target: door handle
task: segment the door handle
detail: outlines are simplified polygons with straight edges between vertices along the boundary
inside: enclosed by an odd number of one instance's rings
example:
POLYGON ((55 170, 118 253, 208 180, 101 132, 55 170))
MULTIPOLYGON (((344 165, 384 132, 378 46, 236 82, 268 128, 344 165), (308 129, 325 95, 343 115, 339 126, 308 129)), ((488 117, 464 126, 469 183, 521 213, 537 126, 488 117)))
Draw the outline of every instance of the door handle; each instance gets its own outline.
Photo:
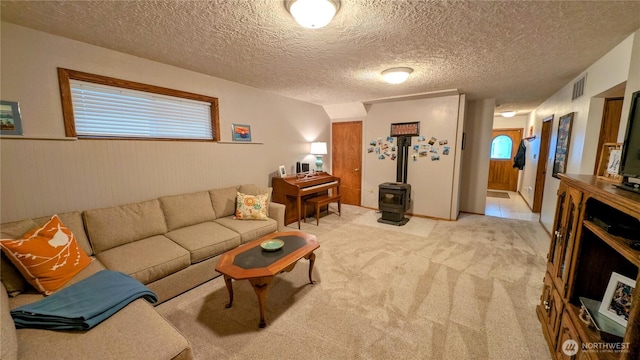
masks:
POLYGON ((354 171, 357 172, 359 171, 359 168, 355 168, 354 171))

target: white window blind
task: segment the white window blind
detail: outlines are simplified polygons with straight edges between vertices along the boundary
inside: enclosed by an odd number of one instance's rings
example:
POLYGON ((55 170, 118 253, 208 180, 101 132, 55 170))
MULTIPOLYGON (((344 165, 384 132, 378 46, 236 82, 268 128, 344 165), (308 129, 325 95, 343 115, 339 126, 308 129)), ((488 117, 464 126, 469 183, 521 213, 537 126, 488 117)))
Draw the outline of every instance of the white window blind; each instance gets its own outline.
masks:
POLYGON ((209 140, 213 139, 210 103, 158 94, 80 81, 71 79, 70 83, 76 132, 78 136, 97 137, 118 137, 188 139, 198 139, 209 140))

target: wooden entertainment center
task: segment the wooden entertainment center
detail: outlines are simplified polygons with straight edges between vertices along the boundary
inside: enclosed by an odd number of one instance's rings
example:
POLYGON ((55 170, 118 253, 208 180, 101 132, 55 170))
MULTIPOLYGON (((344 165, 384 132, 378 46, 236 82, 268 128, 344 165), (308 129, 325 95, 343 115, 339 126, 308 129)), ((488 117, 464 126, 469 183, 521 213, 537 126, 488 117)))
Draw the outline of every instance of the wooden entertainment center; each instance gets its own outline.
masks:
POLYGON ((638 270, 640 266, 640 250, 635 250, 631 245, 635 241, 627 237, 640 237, 640 194, 616 188, 612 183, 590 175, 570 175, 560 174, 561 181, 560 185, 547 266, 541 298, 536 310, 544 334, 554 359, 612 359, 635 360, 640 358, 640 292, 634 294, 626 328, 622 328, 624 338, 611 338, 609 334, 588 325, 579 315, 584 298, 602 301, 613 271, 638 282, 638 270), (606 231, 602 218, 615 224, 616 228, 635 229, 635 233, 626 237, 613 235, 611 230, 606 231))

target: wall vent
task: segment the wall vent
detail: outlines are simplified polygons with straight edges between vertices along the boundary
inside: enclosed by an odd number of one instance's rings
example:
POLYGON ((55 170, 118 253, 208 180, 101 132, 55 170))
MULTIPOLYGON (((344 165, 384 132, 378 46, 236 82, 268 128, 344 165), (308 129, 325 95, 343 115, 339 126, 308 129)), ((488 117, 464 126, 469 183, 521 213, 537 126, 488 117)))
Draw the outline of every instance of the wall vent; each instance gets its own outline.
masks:
POLYGON ((587 74, 584 74, 583 76, 576 81, 573 85, 572 101, 578 98, 584 94, 584 90, 587 74))

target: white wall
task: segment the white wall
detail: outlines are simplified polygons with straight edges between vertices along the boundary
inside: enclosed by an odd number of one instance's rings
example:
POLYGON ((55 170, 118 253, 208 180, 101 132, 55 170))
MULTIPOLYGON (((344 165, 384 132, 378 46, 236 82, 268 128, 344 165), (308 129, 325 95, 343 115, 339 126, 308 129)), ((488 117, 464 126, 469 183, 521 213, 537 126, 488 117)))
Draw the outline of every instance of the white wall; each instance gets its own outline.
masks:
MULTIPOLYGON (((547 230, 551 231, 556 204, 556 194, 560 181, 552 176, 553 163, 557 138, 558 121, 561 116, 574 112, 567 166, 567 173, 576 174, 593 174, 598 139, 602 108, 602 101, 592 98, 628 80, 630 73, 640 70, 640 59, 631 59, 632 50, 639 47, 633 35, 630 36, 585 70, 587 77, 584 95, 572 102, 571 97, 573 84, 582 74, 574 79, 535 109, 529 116, 529 125, 534 125, 534 132, 538 139, 530 143, 535 147, 527 155, 527 162, 531 163, 525 167, 523 175, 523 188, 535 187, 535 181, 537 162, 532 156, 539 154, 539 140, 543 119, 549 116, 554 115, 549 155, 548 159, 538 159, 547 162, 547 173, 545 181, 544 194, 540 221, 547 230)), ((523 191, 523 195, 529 204, 533 203, 533 195, 523 191)), ((627 93, 631 84, 627 81, 627 93)))
MULTIPOLYGON (((385 182, 396 182, 397 160, 378 159, 376 152, 369 153, 367 149, 373 147, 369 142, 381 139, 384 143, 389 135, 391 123, 408 122, 420 122, 420 134, 425 137, 425 142, 419 142, 417 137, 412 137, 412 145, 419 145, 422 151, 422 145, 426 145, 431 137, 437 138, 435 145, 438 149, 438 153, 428 153, 424 158, 412 149, 409 150, 408 176, 407 183, 412 185, 412 206, 409 211, 413 214, 445 219, 450 219, 452 215, 452 199, 457 197, 452 186, 456 182, 456 150, 460 145, 458 137, 458 123, 459 95, 442 97, 371 104, 364 122, 365 130, 363 157, 364 166, 363 193, 363 206, 374 208, 378 208, 378 185, 385 182), (443 155, 444 146, 449 147, 449 155, 443 155), (438 155, 440 160, 432 160, 431 155, 438 155), (439 145, 441 140, 446 140, 447 144, 439 145), (411 157, 416 154, 415 162, 411 157)), ((398 145, 395 137, 393 145, 398 145)))
POLYGON ((486 194, 489 168, 491 140, 493 120, 493 115, 495 108, 495 99, 467 101, 466 112, 464 124, 464 131, 466 135, 465 148, 462 153, 462 167, 460 203, 460 211, 480 214, 484 214, 486 203, 486 194))
MULTIPOLYGON (((243 183, 270 185, 270 179, 279 165, 285 165, 291 173, 296 161, 302 161, 308 154, 310 141, 330 141, 330 121, 322 107, 275 95, 253 88, 156 62, 2 22, 1 27, 1 99, 20 102, 24 136, 63 137, 64 131, 56 68, 61 67, 207 95, 219 98, 222 141, 231 141, 231 123, 251 124, 253 141, 264 144, 228 144, 201 142, 89 140, 67 141, 13 139, 1 138, 0 221, 4 222, 65 211, 103 207, 144 200, 164 195, 203 190, 243 183)), ((330 154, 325 157, 325 168, 331 167, 330 154)))
POLYGON ((520 115, 509 118, 507 118, 500 116, 494 116, 493 121, 493 129, 524 129, 523 136, 524 137, 528 136, 528 126, 527 128, 528 116, 526 115, 520 115))

